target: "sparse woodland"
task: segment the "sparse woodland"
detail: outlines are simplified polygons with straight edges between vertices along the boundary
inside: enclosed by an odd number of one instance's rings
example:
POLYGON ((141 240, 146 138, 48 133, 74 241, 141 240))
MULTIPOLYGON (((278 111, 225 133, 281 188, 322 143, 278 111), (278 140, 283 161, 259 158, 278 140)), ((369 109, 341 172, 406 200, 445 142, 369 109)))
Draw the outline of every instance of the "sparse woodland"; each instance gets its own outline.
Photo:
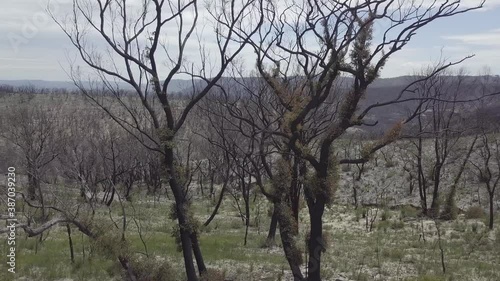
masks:
MULTIPOLYGON (((395 53, 403 52, 418 30, 444 18, 480 9, 484 2, 473 5, 459 1, 268 1, 254 0, 206 2, 149 0, 130 2, 123 0, 73 0, 73 11, 63 18, 51 15, 79 55, 78 62, 66 66, 75 89, 38 89, 34 87, 0 86, 0 169, 17 168, 17 272, 14 280, 186 280, 190 281, 255 280, 500 280, 500 116, 500 77, 486 74, 473 75, 458 67, 472 56, 453 61, 440 61, 403 79, 395 86, 379 86, 380 72, 395 53), (254 55, 254 65, 246 65, 241 57, 254 55), (198 57, 187 56, 191 48, 198 50, 198 57), (181 90, 171 90, 184 78, 181 90), (210 53, 205 44, 212 44, 210 53)), ((3 187, 0 200, 6 202, 6 194, 3 187)), ((7 271, 3 262, 0 270, 7 271)))

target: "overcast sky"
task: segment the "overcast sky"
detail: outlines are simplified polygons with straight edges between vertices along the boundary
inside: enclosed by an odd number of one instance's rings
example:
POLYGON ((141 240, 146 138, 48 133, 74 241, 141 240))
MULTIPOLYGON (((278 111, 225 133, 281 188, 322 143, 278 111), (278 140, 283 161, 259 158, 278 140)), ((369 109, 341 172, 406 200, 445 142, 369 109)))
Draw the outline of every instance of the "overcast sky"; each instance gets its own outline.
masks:
MULTIPOLYGON (((393 56, 383 70, 382 77, 392 77, 410 74, 436 61, 441 57, 450 60, 456 60, 475 53, 475 57, 463 64, 471 74, 479 73, 486 68, 490 69, 491 74, 500 74, 500 5, 500 0, 486 0, 485 8, 475 11, 440 20, 424 27, 402 51, 393 56)), ((53 80, 69 80, 64 70, 68 70, 68 58, 74 57, 75 53, 67 38, 43 11, 48 0, 2 0, 0 15, 0 80, 34 79, 53 80)), ((67 10, 68 0, 51 0, 58 3, 59 14, 67 10)))

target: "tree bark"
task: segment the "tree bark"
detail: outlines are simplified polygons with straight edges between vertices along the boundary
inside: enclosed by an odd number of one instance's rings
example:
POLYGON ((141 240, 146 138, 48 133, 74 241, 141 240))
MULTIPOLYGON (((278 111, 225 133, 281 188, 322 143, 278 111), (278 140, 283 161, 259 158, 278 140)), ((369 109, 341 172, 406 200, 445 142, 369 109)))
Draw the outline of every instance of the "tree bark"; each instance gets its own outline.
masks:
POLYGON ((313 206, 311 206, 309 210, 310 218, 310 237, 308 243, 308 281, 321 281, 321 257, 322 253, 325 249, 325 246, 322 235, 323 235, 323 225, 322 218, 324 211, 325 203, 322 198, 317 198, 313 206))
POLYGON ((301 252, 296 246, 294 240, 296 234, 296 227, 294 227, 292 221, 295 218, 289 218, 290 214, 284 208, 289 208, 286 203, 282 203, 276 202, 274 205, 275 210, 277 210, 278 223, 280 231, 280 235, 285 256, 292 272, 295 281, 301 281, 305 280, 301 271, 300 266, 302 261, 301 256, 301 252))
POLYGON ((28 196, 30 200, 35 200, 36 198, 36 192, 38 189, 39 182, 38 181, 36 174, 36 170, 33 166, 33 165, 28 163, 28 172, 27 170, 28 176, 28 196))
POLYGON ((114 197, 116 190, 114 184, 113 185, 111 188, 111 194, 108 201, 107 201, 106 205, 109 207, 112 203, 114 199, 114 197))
POLYGON ((494 224, 494 192, 489 192, 489 229, 492 230, 493 230, 494 224))
POLYGON ((69 246, 70 250, 70 254, 71 262, 74 263, 74 251, 72 239, 71 234, 71 229, 69 224, 66 225, 67 230, 69 246))
POLYGON ((208 226, 210 223, 215 217, 218 212, 219 209, 223 200, 224 195, 227 185, 227 180, 223 185, 220 193, 219 198, 215 207, 212 213, 205 223, 204 222, 204 226, 208 226))
MULTIPOLYGON (((418 176, 419 194, 421 203, 422 213, 427 216, 428 212, 427 203, 427 185, 423 169, 422 159, 423 155, 422 151, 423 141, 421 137, 419 137, 418 141, 417 150, 418 148, 417 155, 417 166, 418 176)), ((419 117, 419 121, 420 123, 420 119, 419 117)), ((420 126, 421 128, 421 123, 420 126)))
POLYGON ((431 207, 428 213, 428 215, 432 217, 432 218, 436 218, 438 216, 439 212, 439 189, 441 174, 441 170, 442 166, 441 163, 437 163, 434 174, 434 182, 433 195, 431 205, 431 207))
POLYGON ((179 232, 187 279, 189 281, 198 281, 199 279, 196 273, 193 260, 193 243, 191 237, 191 227, 187 215, 187 204, 182 187, 177 180, 178 177, 174 163, 174 156, 173 149, 167 147, 165 150, 165 166, 170 175, 169 184, 175 200, 177 218, 179 225, 179 232))
POLYGON ((200 276, 206 272, 207 271, 203 258, 199 243, 197 232, 196 233, 195 231, 191 233, 191 238, 193 250, 198 269, 200 276))
POLYGON ((273 206, 273 211, 272 215, 269 229, 266 241, 266 245, 269 247, 275 245, 275 237, 277 228, 278 220, 278 216, 277 212, 276 207, 273 206))

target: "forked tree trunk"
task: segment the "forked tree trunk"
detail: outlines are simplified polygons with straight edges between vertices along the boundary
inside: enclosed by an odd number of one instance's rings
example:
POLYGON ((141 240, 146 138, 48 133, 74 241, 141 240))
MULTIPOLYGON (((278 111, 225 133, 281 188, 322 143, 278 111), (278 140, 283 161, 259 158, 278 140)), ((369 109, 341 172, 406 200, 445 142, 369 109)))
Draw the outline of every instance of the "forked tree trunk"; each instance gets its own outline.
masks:
POLYGON ((173 149, 166 147, 165 150, 165 166, 170 175, 169 184, 175 200, 177 218, 179 225, 179 232, 184 261, 185 268, 188 281, 199 281, 194 265, 193 252, 195 257, 200 275, 205 273, 206 269, 197 237, 197 233, 194 231, 188 216, 188 206, 182 185, 178 181, 178 176, 174 162, 174 156, 173 149))
POLYGON ((277 212, 278 222, 280 231, 280 235, 285 256, 292 272, 295 281, 300 281, 304 280, 304 278, 300 268, 301 262, 302 264, 301 251, 295 246, 295 236, 297 235, 296 228, 293 224, 294 218, 290 216, 291 210, 286 211, 286 208, 291 208, 285 203, 275 202, 274 207, 277 212))
POLYGON ((114 184, 111 188, 111 194, 109 198, 109 200, 107 200, 106 205, 109 207, 112 203, 114 199, 114 197, 116 190, 114 186, 114 184))
POLYGON ((488 191, 489 195, 489 229, 492 230, 493 230, 494 224, 494 192, 492 191, 488 191))
POLYGON ((70 253, 71 262, 74 263, 74 251, 72 239, 71 234, 71 228, 69 224, 66 224, 69 245, 70 253))
POLYGON ((215 185, 214 180, 215 182, 215 173, 213 172, 211 172, 210 177, 210 186, 209 190, 210 194, 210 198, 213 199, 215 198, 214 185, 215 185))
POLYGON ((477 136, 471 144, 464 159, 463 160, 455 177, 445 205, 442 213, 440 218, 447 220, 451 220, 456 218, 456 207, 455 200, 456 190, 458 186, 460 180, 468 162, 471 155, 474 149, 477 138, 477 136))
POLYGON ((198 182, 200 186, 200 189, 202 198, 204 197, 204 193, 203 180, 204 180, 203 177, 202 173, 200 170, 198 177, 198 182))
POLYGON ((213 219, 214 219, 217 214, 223 200, 224 195, 227 187, 227 181, 225 181, 220 192, 219 198, 214 209, 212 213, 205 223, 204 222, 204 226, 208 226, 213 219))
POLYGON ((323 238, 323 229, 322 218, 324 211, 325 206, 325 202, 323 198, 317 198, 315 204, 309 207, 310 223, 310 237, 308 243, 308 281, 321 281, 321 256, 326 247, 323 238))
POLYGON ((439 190, 441 175, 442 167, 441 163, 437 163, 434 173, 434 182, 431 207, 428 213, 430 217, 434 218, 438 217, 440 209, 439 202, 439 190))
POLYGON ((273 211, 272 215, 269 229, 266 241, 266 246, 270 247, 275 245, 275 239, 278 221, 277 212, 276 207, 273 206, 273 211))
POLYGON ((241 179, 241 184, 244 202, 245 204, 245 228, 244 245, 246 246, 247 244, 248 232, 250 224, 250 196, 250 184, 245 183, 245 175, 244 173, 241 179))
POLYGON ((193 251, 197 265, 198 269, 200 275, 204 274, 207 270, 205 265, 199 243, 197 232, 192 232, 190 237, 192 242, 193 251))
MULTIPOLYGON (((307 242, 308 254, 308 263, 307 265, 308 281, 321 281, 321 259, 322 253, 327 249, 323 237, 323 216, 326 203, 332 200, 327 193, 322 193, 328 191, 331 187, 328 175, 331 170, 328 164, 329 160, 328 159, 315 168, 316 172, 315 176, 316 178, 317 186, 312 186, 305 190, 306 201, 308 206, 310 221, 310 229, 309 238, 307 242)), ((322 153, 329 154, 329 151, 322 151, 322 153)))
POLYGON ((33 164, 29 163, 30 160, 28 160, 28 171, 27 170, 28 176, 28 197, 30 200, 34 200, 37 198, 36 193, 39 188, 38 189, 39 183, 38 178, 36 174, 36 169, 33 164))
MULTIPOLYGON (((422 149, 423 145, 423 141, 421 137, 420 138, 419 136, 417 150, 418 148, 417 155, 417 167, 419 192, 420 200, 422 211, 422 213, 426 216, 428 215, 427 200, 427 184, 424 173, 423 168, 422 158, 423 156, 422 149)), ((420 118, 419 121, 420 123, 420 118)))
POLYGON ((293 217, 296 223, 295 226, 296 227, 295 232, 299 233, 298 232, 299 224, 300 200, 300 196, 302 187, 302 179, 306 176, 307 168, 304 161, 298 157, 294 157, 294 161, 292 179, 290 189, 290 196, 291 206, 293 217))

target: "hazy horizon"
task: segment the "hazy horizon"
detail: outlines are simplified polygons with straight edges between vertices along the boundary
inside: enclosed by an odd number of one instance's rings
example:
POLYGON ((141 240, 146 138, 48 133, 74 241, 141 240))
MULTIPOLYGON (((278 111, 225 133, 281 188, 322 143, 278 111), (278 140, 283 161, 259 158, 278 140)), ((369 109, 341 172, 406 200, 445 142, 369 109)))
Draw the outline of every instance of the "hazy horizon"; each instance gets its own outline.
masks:
MULTIPOLYGON (((500 11, 500 0, 490 0, 485 3, 483 8, 475 11, 437 20, 429 27, 422 28, 402 50, 390 58, 388 63, 382 70, 380 78, 392 78, 411 74, 419 71, 440 61, 457 61, 469 55, 476 55, 458 66, 466 68, 468 73, 473 74, 489 72, 494 75, 500 74, 500 22, 496 19, 500 11)), ((35 4, 30 0, 21 0, 7 3, 0 12, 3 20, 0 24, 0 33, 4 35, 0 40, 0 80, 33 80, 66 81, 70 65, 85 68, 85 64, 80 61, 72 44, 48 14, 44 11, 48 4, 49 0, 37 0, 35 4)), ((59 0, 51 0, 50 4, 55 17, 62 18, 71 10, 71 1, 59 0)), ((202 21, 197 31, 210 53, 213 47, 213 31, 209 24, 205 27, 202 21)), ((186 46, 185 57, 196 63, 199 56, 199 47, 194 36, 192 43, 186 46)), ((248 72, 254 66, 253 51, 246 47, 240 55, 241 63, 249 67, 248 72)), ((380 40, 384 25, 380 23, 374 27, 374 41, 380 40)), ((481 1, 467 1, 464 6, 472 6, 481 1)), ((167 73, 168 67, 162 66, 166 69, 160 69, 160 73, 167 73)), ((99 47, 99 41, 91 42, 99 47)))

